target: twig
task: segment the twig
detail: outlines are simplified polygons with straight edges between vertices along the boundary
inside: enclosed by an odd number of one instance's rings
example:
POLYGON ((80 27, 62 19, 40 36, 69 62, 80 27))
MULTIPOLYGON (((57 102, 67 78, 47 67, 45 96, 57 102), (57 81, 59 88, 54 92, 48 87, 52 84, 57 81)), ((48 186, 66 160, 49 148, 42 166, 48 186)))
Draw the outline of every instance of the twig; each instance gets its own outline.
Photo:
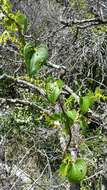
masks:
POLYGON ((38 152, 45 157, 46 157, 48 166, 48 168, 50 176, 50 188, 51 190, 52 179, 53 175, 52 177, 52 172, 51 167, 48 156, 45 151, 45 149, 43 153, 41 150, 37 150, 37 152, 38 152))
POLYGON ((30 187, 30 188, 25 189, 28 190, 33 190, 34 188, 33 189, 34 185, 39 181, 37 180, 41 180, 40 179, 43 175, 45 171, 48 166, 48 164, 47 164, 40 175, 34 182, 30 187))
POLYGON ((63 159, 65 155, 67 150, 68 150, 69 147, 71 142, 72 136, 71 131, 71 127, 69 123, 68 118, 66 114, 65 110, 63 106, 63 102, 62 104, 61 99, 59 99, 59 103, 65 118, 67 125, 67 127, 69 131, 69 139, 64 150, 63 157, 63 159))
POLYGON ((77 40, 79 32, 79 28, 77 26, 76 31, 73 38, 72 43, 72 44, 76 44, 75 43, 77 40))
POLYGON ((22 69, 23 65, 23 64, 22 62, 14 72, 14 76, 16 77, 17 73, 22 69))
POLYGON ((103 174, 104 172, 105 171, 101 170, 95 173, 95 174, 91 176, 86 178, 87 179, 82 180, 85 181, 91 179, 100 174, 103 174))
POLYGON ((64 66, 54 64, 50 62, 48 62, 47 65, 48 66, 52 67, 56 69, 62 69, 66 70, 66 67, 64 66))
POLYGON ((64 86, 64 90, 71 94, 75 99, 79 104, 79 101, 80 97, 75 93, 74 93, 72 89, 66 85, 64 86))

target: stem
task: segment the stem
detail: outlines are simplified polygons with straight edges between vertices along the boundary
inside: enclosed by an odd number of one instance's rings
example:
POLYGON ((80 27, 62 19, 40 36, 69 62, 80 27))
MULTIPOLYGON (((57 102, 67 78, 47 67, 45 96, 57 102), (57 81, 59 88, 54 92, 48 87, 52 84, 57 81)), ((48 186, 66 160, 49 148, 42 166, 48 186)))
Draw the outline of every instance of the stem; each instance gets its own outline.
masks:
POLYGON ((70 153, 71 155, 73 160, 75 161, 77 158, 77 154, 78 144, 77 140, 78 134, 77 136, 78 132, 77 129, 78 125, 74 124, 74 125, 71 130, 71 127, 68 116, 67 115, 63 106, 63 101, 62 103, 61 99, 59 99, 59 103, 63 113, 65 119, 65 123, 67 126, 69 137, 69 139, 67 143, 63 154, 63 158, 64 158, 66 153, 69 147, 70 153), (71 143, 72 140, 72 145, 71 143))
POLYGON ((70 145, 72 137, 70 125, 68 119, 68 118, 64 109, 63 104, 61 101, 60 97, 59 99, 59 103, 61 108, 66 121, 65 121, 67 125, 68 128, 69 138, 68 142, 66 146, 63 154, 63 158, 64 158, 68 148, 70 145))

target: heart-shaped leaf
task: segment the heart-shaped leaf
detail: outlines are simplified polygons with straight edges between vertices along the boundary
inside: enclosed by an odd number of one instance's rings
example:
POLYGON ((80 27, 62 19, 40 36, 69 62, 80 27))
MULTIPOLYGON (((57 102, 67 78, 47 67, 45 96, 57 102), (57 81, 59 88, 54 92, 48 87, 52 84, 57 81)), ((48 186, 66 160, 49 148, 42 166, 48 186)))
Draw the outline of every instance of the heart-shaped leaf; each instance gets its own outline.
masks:
POLYGON ((37 73, 40 69, 45 62, 46 64, 46 62, 48 58, 48 51, 47 47, 42 45, 43 46, 39 46, 38 49, 37 47, 35 52, 32 56, 30 62, 30 74, 33 75, 37 73))

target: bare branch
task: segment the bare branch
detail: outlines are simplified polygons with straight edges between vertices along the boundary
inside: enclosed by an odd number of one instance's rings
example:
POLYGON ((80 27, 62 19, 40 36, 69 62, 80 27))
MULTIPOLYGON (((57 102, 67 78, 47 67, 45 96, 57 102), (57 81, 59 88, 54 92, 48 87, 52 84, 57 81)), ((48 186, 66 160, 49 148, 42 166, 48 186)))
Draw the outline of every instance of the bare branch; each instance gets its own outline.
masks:
POLYGON ((48 66, 52 67, 56 69, 62 69, 66 70, 66 67, 62 65, 57 65, 50 62, 48 62, 47 65, 48 66))
POLYGON ((51 114, 49 110, 47 110, 36 104, 28 101, 26 100, 15 99, 11 99, 7 98, 8 99, 4 98, 0 98, 1 105, 6 104, 18 104, 23 106, 27 106, 36 110, 42 111, 43 112, 49 115, 51 114))
POLYGON ((72 89, 66 85, 64 87, 65 92, 66 91, 73 96, 78 103, 79 103, 79 101, 80 97, 75 93, 74 93, 72 89))
POLYGON ((8 74, 2 74, 4 75, 0 76, 0 81, 4 81, 8 80, 8 82, 12 83, 10 84, 14 83, 14 84, 19 86, 19 87, 28 89, 32 91, 33 92, 37 92, 41 95, 45 97, 46 95, 45 91, 42 89, 26 81, 22 80, 20 80, 11 76, 6 75, 8 74))
POLYGON ((102 20, 99 18, 93 18, 89 19, 78 20, 74 19, 76 20, 71 20, 67 22, 63 20, 60 21, 61 23, 62 24, 66 26, 67 27, 71 27, 69 26, 75 25, 78 27, 76 28, 82 29, 94 26, 103 24, 107 24, 107 20, 102 20))

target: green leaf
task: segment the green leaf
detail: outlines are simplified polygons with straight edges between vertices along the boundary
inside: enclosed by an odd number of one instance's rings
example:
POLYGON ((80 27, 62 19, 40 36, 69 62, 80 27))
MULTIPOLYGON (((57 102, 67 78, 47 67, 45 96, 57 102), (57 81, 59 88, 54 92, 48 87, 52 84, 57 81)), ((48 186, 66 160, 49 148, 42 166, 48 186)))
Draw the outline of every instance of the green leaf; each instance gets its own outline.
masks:
POLYGON ((66 177, 68 174, 68 172, 72 165, 73 164, 71 154, 67 153, 69 154, 66 154, 64 159, 61 165, 60 166, 59 171, 62 175, 66 177))
POLYGON ((97 100, 99 100, 103 97, 103 93, 104 91, 98 87, 97 87, 95 91, 95 96, 97 100))
POLYGON ((65 113, 66 115, 65 116, 63 115, 63 118, 65 118, 63 119, 64 120, 65 127, 64 127, 64 132, 69 135, 69 132, 70 132, 70 128, 78 118, 79 114, 77 113, 76 110, 71 110, 71 111, 68 111, 65 113), (65 119, 65 120, 64 119, 65 119))
POLYGON ((88 125, 86 117, 82 116, 80 118, 80 127, 81 129, 85 129, 89 126, 88 125))
POLYGON ((34 47, 32 43, 28 43, 24 46, 23 53, 24 57, 27 69, 27 71, 30 75, 30 61, 32 56, 34 52, 34 47))
POLYGON ((1 2, 0 0, 0 4, 2 4, 2 9, 7 13, 11 12, 12 10, 12 5, 9 0, 2 0, 1 2))
POLYGON ((56 81, 52 83, 53 82, 47 83, 46 88, 47 95, 50 102, 50 103, 54 104, 57 100, 62 90, 63 84, 64 83, 60 80, 58 80, 56 81))
POLYGON ((23 53, 24 57, 27 62, 27 64, 31 62, 28 62, 31 58, 34 52, 34 45, 31 43, 26 43, 25 47, 24 45, 23 53))
POLYGON ((7 42, 11 37, 10 33, 6 30, 5 30, 0 37, 0 44, 5 45, 7 42))
POLYGON ((66 163, 62 163, 60 166, 59 171, 62 175, 66 176, 66 171, 65 173, 66 169, 66 163))
POLYGON ((48 98, 51 103, 55 103, 58 98, 60 94, 60 90, 58 86, 54 83, 48 83, 46 88, 47 90, 47 92, 48 98))
POLYGON ((30 66, 30 72, 31 76, 36 74, 41 68, 42 67, 42 63, 36 63, 35 65, 35 60, 33 59, 31 59, 30 66))
POLYGON ((78 117, 78 112, 77 114, 76 110, 70 110, 72 111, 67 111, 66 113, 69 119, 71 119, 74 123, 76 121, 78 117))
POLYGON ((48 57, 48 49, 46 45, 41 44, 41 45, 36 48, 36 57, 37 55, 35 62, 38 63, 38 62, 41 63, 45 63, 47 61, 48 57))
POLYGON ((87 164, 85 160, 78 158, 77 159, 73 165, 72 163, 69 167, 69 169, 67 173, 68 174, 67 177, 69 181, 69 182, 73 183, 71 182, 77 183, 81 181, 85 178, 87 171, 87 164))
POLYGON ((72 157, 70 153, 66 153, 65 157, 64 158, 64 163, 66 163, 67 165, 68 162, 72 163, 72 157))
POLYGON ((66 177, 68 173, 69 167, 69 162, 68 164, 64 163, 63 162, 60 166, 59 172, 64 176, 66 177))
POLYGON ((83 113, 87 113, 89 109, 93 104, 95 100, 95 95, 94 97, 93 93, 89 92, 91 93, 89 93, 85 96, 84 97, 80 97, 80 111, 83 113))
POLYGON ((61 121, 61 113, 56 113, 54 114, 53 114, 50 116, 51 120, 56 121, 61 121))
POLYGON ((18 25, 19 25, 23 32, 26 32, 28 23, 27 22, 27 17, 23 14, 22 14, 18 11, 15 16, 15 20, 18 25))
POLYGON ((46 62, 48 58, 48 50, 46 46, 40 45, 42 46, 40 46, 36 48, 35 47, 35 52, 32 56, 30 62, 30 74, 33 75, 37 73, 40 69, 45 62, 46 64, 46 62))
POLYGON ((63 81, 61 80, 56 80, 56 83, 61 90, 63 87, 63 81))
POLYGON ((90 101, 88 97, 87 96, 85 97, 81 97, 80 100, 80 109, 82 113, 84 113, 88 112, 88 110, 90 106, 90 101))

